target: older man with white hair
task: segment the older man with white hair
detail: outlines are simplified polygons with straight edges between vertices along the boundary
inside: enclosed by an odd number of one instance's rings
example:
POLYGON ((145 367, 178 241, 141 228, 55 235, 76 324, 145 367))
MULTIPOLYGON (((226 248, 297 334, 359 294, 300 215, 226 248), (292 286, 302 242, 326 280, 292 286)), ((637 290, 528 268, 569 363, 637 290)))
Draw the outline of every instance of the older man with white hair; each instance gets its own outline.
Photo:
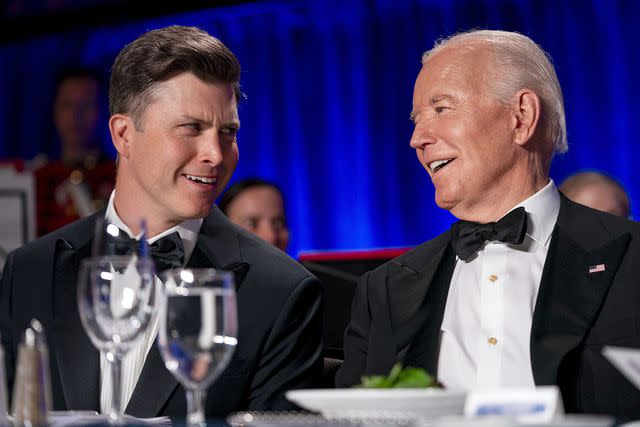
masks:
POLYGON ((411 117, 416 126, 410 144, 433 181, 436 203, 459 219, 450 230, 363 276, 357 288, 350 324, 345 334, 345 361, 336 379, 339 387, 359 383, 361 375, 387 373, 396 361, 427 369, 447 388, 473 390, 516 386, 559 385, 567 412, 611 413, 620 417, 640 417, 640 393, 600 355, 604 345, 640 347, 640 287, 637 282, 640 251, 640 225, 574 203, 560 194, 548 174, 554 153, 567 151, 566 130, 562 93, 554 68, 544 51, 528 37, 512 32, 481 30, 458 34, 440 42, 422 57, 422 67, 415 84, 411 117))

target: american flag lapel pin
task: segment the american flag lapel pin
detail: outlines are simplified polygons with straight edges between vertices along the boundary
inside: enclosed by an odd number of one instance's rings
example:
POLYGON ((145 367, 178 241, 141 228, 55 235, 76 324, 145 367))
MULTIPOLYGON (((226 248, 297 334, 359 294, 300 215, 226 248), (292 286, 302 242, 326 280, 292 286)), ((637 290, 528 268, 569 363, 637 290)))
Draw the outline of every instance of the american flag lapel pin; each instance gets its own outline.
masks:
POLYGON ((598 265, 593 265, 588 268, 589 275, 590 274, 591 274, 605 271, 606 267, 605 268, 605 264, 596 264, 598 265))

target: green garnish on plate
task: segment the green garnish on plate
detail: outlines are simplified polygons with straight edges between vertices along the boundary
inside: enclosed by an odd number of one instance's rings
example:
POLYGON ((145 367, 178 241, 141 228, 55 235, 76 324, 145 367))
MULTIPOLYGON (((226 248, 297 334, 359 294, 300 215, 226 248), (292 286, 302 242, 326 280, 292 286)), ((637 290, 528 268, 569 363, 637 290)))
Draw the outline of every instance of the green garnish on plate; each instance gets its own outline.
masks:
POLYGON ((409 367, 405 367, 400 363, 396 363, 387 376, 363 376, 361 380, 361 384, 355 387, 366 388, 417 388, 440 387, 435 378, 430 375, 422 368, 409 367))

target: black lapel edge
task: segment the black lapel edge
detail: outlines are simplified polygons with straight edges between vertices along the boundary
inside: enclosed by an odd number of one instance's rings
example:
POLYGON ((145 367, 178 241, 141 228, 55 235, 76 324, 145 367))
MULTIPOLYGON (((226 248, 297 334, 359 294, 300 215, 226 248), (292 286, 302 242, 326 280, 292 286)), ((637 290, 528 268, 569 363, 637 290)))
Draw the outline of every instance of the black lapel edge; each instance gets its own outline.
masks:
POLYGON ((144 365, 129 402, 126 408, 126 413, 139 417, 154 417, 159 415, 169 399, 172 397, 179 385, 176 379, 165 366, 158 346, 157 337, 146 357, 144 365))
POLYGON ((210 214, 204 220, 196 243, 196 247, 187 265, 191 267, 213 267, 231 271, 234 273, 236 289, 240 287, 246 275, 250 269, 250 264, 244 261, 241 250, 239 231, 236 226, 229 221, 215 205, 210 214))
POLYGON ((450 285, 456 262, 456 256, 450 243, 447 243, 433 260, 437 262, 435 268, 431 271, 429 276, 423 274, 421 278, 427 288, 425 297, 417 315, 416 330, 407 350, 404 359, 406 365, 422 367, 433 376, 437 376, 437 361, 439 349, 439 337, 450 285))

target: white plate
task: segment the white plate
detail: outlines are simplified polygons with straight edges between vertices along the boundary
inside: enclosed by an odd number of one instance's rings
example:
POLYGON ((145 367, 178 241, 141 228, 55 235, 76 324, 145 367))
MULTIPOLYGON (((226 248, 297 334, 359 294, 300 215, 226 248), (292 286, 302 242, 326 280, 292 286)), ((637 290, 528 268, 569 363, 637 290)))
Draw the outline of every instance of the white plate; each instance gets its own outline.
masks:
POLYGON ((390 418, 417 419, 432 419, 447 415, 462 415, 466 396, 465 392, 456 392, 433 388, 427 389, 340 389, 292 390, 287 392, 286 396, 289 400, 306 409, 319 412, 327 418, 337 419, 390 418))

